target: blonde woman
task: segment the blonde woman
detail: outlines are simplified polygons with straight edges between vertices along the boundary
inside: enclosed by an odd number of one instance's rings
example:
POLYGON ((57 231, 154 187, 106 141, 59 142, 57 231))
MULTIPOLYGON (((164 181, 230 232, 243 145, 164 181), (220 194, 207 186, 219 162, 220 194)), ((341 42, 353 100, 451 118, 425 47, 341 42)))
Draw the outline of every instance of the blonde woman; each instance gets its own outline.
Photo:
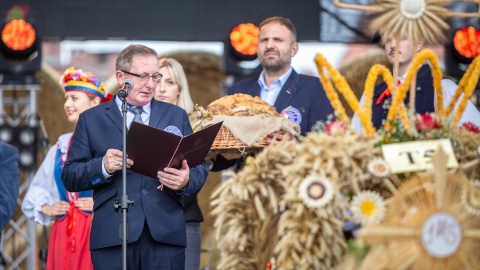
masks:
MULTIPOLYGON (((157 100, 177 105, 182 108, 188 113, 192 112, 194 108, 194 104, 191 98, 185 73, 181 65, 177 60, 170 58, 161 58, 159 61, 160 66, 159 73, 163 75, 161 80, 157 85, 154 97, 157 100)), ((200 266, 201 240, 200 224, 204 219, 197 200, 197 193, 183 197, 184 211, 186 226, 187 244, 185 252, 185 270, 198 270, 200 266)))
POLYGON ((184 109, 188 114, 192 112, 194 108, 194 104, 192 100, 190 95, 189 90, 187 79, 184 71, 180 63, 176 60, 172 58, 163 58, 159 60, 160 68, 160 72, 163 76, 157 86, 154 96, 156 100, 162 101, 174 104, 184 109))

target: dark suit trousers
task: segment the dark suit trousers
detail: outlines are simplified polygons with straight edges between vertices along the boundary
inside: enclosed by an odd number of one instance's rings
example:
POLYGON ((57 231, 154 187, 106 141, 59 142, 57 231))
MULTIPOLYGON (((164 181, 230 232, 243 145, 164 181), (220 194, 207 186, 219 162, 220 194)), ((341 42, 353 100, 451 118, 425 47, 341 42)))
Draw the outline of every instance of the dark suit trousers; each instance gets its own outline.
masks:
POLYGON ((200 270, 201 245, 201 237, 200 222, 186 222, 186 232, 187 246, 185 250, 185 270, 200 270))
MULTIPOLYGON (((184 270, 185 262, 185 247, 181 246, 166 244, 155 241, 152 237, 146 221, 144 223, 144 228, 140 237, 136 242, 127 245, 127 270, 148 270, 152 269, 159 270, 184 270)), ((95 270, 122 270, 122 246, 113 246, 115 247, 110 247, 93 250, 91 252, 93 264, 95 270)))

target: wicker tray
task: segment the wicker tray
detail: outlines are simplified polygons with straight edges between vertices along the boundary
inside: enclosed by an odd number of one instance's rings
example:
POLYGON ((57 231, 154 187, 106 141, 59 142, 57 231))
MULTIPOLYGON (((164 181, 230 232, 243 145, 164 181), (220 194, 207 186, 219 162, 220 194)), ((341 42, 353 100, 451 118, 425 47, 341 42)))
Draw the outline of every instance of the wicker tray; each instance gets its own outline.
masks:
POLYGON ((268 146, 267 141, 267 137, 264 138, 255 145, 248 146, 239 139, 235 137, 227 127, 222 126, 215 139, 210 149, 212 151, 222 154, 224 157, 229 158, 238 157, 245 154, 257 152, 268 146))

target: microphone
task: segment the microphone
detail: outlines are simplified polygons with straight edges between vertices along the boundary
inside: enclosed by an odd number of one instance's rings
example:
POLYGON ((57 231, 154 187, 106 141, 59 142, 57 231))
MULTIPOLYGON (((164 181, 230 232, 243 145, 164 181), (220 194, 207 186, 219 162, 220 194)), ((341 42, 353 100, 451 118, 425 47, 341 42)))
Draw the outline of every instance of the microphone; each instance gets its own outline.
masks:
POLYGON ((129 79, 125 79, 122 83, 117 93, 120 98, 124 98, 123 99, 127 97, 129 93, 134 87, 134 85, 133 81, 129 79))

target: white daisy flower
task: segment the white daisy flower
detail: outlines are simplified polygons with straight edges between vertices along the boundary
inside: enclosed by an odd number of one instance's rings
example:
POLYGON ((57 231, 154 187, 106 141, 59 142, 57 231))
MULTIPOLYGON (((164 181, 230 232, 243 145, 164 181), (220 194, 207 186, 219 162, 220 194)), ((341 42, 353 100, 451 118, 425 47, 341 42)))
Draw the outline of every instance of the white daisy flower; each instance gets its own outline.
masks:
POLYGON ((380 158, 375 158, 370 161, 369 162, 367 166, 370 173, 375 176, 381 178, 386 177, 390 175, 390 167, 387 162, 384 159, 380 158))
POLYGON ((371 190, 362 191, 354 196, 350 204, 353 217, 354 221, 363 225, 372 224, 376 224, 380 223, 383 219, 386 209, 386 205, 384 200, 382 196, 378 193, 371 190))
POLYGON ((480 216, 480 180, 476 179, 473 183, 473 189, 470 188, 470 185, 465 185, 463 188, 461 197, 462 203, 465 207, 467 211, 471 214, 476 216, 480 216))
POLYGON ((302 199, 307 206, 317 208, 321 207, 325 205, 332 200, 334 194, 333 187, 329 179, 323 176, 317 175, 310 175, 301 182, 299 189, 299 194, 302 199))

